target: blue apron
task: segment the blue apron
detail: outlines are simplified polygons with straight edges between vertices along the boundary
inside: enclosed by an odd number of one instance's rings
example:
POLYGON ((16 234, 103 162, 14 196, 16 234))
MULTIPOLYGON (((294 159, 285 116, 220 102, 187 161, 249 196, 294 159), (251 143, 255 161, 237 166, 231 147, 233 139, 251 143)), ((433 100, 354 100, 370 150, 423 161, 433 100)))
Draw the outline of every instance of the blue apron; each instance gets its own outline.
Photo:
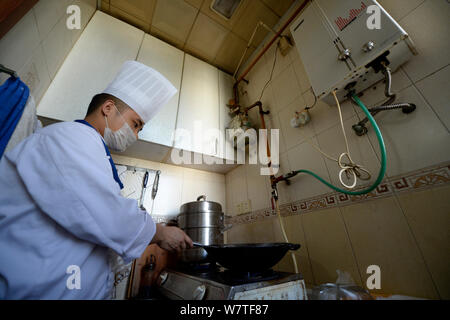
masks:
POLYGON ((1 158, 12 135, 22 115, 29 97, 29 89, 26 84, 21 81, 19 77, 15 78, 11 77, 6 80, 4 84, 0 86, 0 158, 1 158))
MULTIPOLYGON (((110 152, 108 148, 102 138, 102 142, 104 146, 106 153, 109 158, 109 162, 110 162, 114 179, 119 185, 120 189, 124 189, 122 188, 124 187, 120 180, 116 167, 111 156, 110 152)), ((86 121, 84 120, 75 120, 75 122, 81 123, 90 127, 96 130, 93 126, 86 121)))

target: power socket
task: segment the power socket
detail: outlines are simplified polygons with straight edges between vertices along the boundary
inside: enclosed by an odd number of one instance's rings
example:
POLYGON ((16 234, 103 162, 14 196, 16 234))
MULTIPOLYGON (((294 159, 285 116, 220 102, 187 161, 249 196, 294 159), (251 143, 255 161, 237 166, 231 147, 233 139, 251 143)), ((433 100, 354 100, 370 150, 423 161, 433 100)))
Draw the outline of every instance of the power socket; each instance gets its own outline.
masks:
POLYGON ((247 200, 242 202, 238 204, 237 205, 237 213, 240 214, 244 214, 252 212, 251 205, 251 200, 249 199, 247 200))

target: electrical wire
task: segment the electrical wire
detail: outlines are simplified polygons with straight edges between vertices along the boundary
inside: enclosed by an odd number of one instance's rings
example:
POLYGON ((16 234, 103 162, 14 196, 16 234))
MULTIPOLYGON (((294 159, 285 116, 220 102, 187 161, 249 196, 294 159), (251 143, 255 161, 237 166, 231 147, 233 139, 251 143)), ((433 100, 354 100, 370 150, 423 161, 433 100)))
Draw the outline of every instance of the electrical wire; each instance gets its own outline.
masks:
POLYGON ((258 100, 258 101, 262 101, 261 100, 267 87, 271 81, 273 76, 273 74, 275 67, 277 59, 277 55, 278 51, 279 43, 277 43, 277 47, 276 45, 274 60, 270 76, 269 80, 268 80, 263 88, 259 99, 258 100))
POLYGON ((310 110, 314 108, 318 101, 317 97, 314 92, 312 87, 310 87, 310 89, 312 93, 314 96, 315 100, 312 106, 310 107, 306 107, 305 110, 310 110))
POLYGON ((352 97, 368 118, 371 124, 374 128, 379 144, 381 156, 381 165, 378 176, 375 182, 370 186, 365 189, 358 191, 350 191, 341 189, 333 185, 325 180, 321 177, 314 173, 308 170, 298 170, 291 173, 290 175, 293 176, 297 174, 304 173, 308 174, 312 176, 335 191, 349 195, 356 196, 367 194, 371 192, 378 187, 378 186, 382 181, 386 172, 386 149, 383 137, 379 128, 375 120, 366 107, 357 96, 353 93, 352 97))
MULTIPOLYGON (((284 239, 286 243, 290 243, 289 242, 286 231, 285 230, 284 225, 282 221, 280 210, 279 206, 278 199, 275 198, 275 206, 278 218, 282 233, 284 239)), ((297 263, 294 252, 291 252, 291 255, 293 262, 295 273, 298 274, 299 272, 297 263)))
POLYGON ((308 143, 315 149, 325 157, 332 161, 337 163, 340 166, 341 170, 339 173, 339 178, 341 185, 349 189, 355 189, 357 182, 357 178, 359 178, 362 180, 370 180, 371 176, 371 173, 363 167, 355 163, 352 158, 350 152, 349 144, 344 125, 342 113, 340 104, 337 98, 335 91, 332 91, 333 95, 336 101, 338 109, 340 123, 346 146, 346 152, 340 154, 339 158, 335 158, 326 153, 319 147, 313 142, 311 137, 307 137, 301 132, 307 143, 308 143), (350 174, 353 175, 353 183, 350 185, 345 184, 342 177, 344 172, 349 179, 350 174), (349 163, 343 163, 342 159, 345 157, 349 158, 348 159, 349 163), (361 174, 360 171, 366 173, 367 177, 361 178, 361 174))

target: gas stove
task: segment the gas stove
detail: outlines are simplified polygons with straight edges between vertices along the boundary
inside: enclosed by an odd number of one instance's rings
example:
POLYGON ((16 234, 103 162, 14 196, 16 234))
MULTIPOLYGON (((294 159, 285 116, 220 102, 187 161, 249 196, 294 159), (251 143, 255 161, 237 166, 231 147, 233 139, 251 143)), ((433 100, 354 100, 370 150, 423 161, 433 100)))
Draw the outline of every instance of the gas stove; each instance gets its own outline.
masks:
POLYGON ((207 265, 194 268, 167 269, 161 272, 160 276, 157 282, 159 292, 168 299, 181 300, 307 300, 305 285, 303 278, 300 274, 287 273, 268 270, 261 272, 237 272, 229 270, 216 266, 209 266, 207 265))

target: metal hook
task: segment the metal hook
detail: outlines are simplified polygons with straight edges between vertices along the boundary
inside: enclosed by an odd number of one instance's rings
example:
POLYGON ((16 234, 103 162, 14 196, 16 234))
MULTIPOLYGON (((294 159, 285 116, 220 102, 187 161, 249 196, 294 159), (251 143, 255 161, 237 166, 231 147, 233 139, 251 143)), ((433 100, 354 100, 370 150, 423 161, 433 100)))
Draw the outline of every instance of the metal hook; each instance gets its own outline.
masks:
POLYGON ((0 64, 0 72, 6 73, 10 75, 15 78, 19 77, 18 76, 16 72, 15 71, 5 67, 4 65, 0 64))

